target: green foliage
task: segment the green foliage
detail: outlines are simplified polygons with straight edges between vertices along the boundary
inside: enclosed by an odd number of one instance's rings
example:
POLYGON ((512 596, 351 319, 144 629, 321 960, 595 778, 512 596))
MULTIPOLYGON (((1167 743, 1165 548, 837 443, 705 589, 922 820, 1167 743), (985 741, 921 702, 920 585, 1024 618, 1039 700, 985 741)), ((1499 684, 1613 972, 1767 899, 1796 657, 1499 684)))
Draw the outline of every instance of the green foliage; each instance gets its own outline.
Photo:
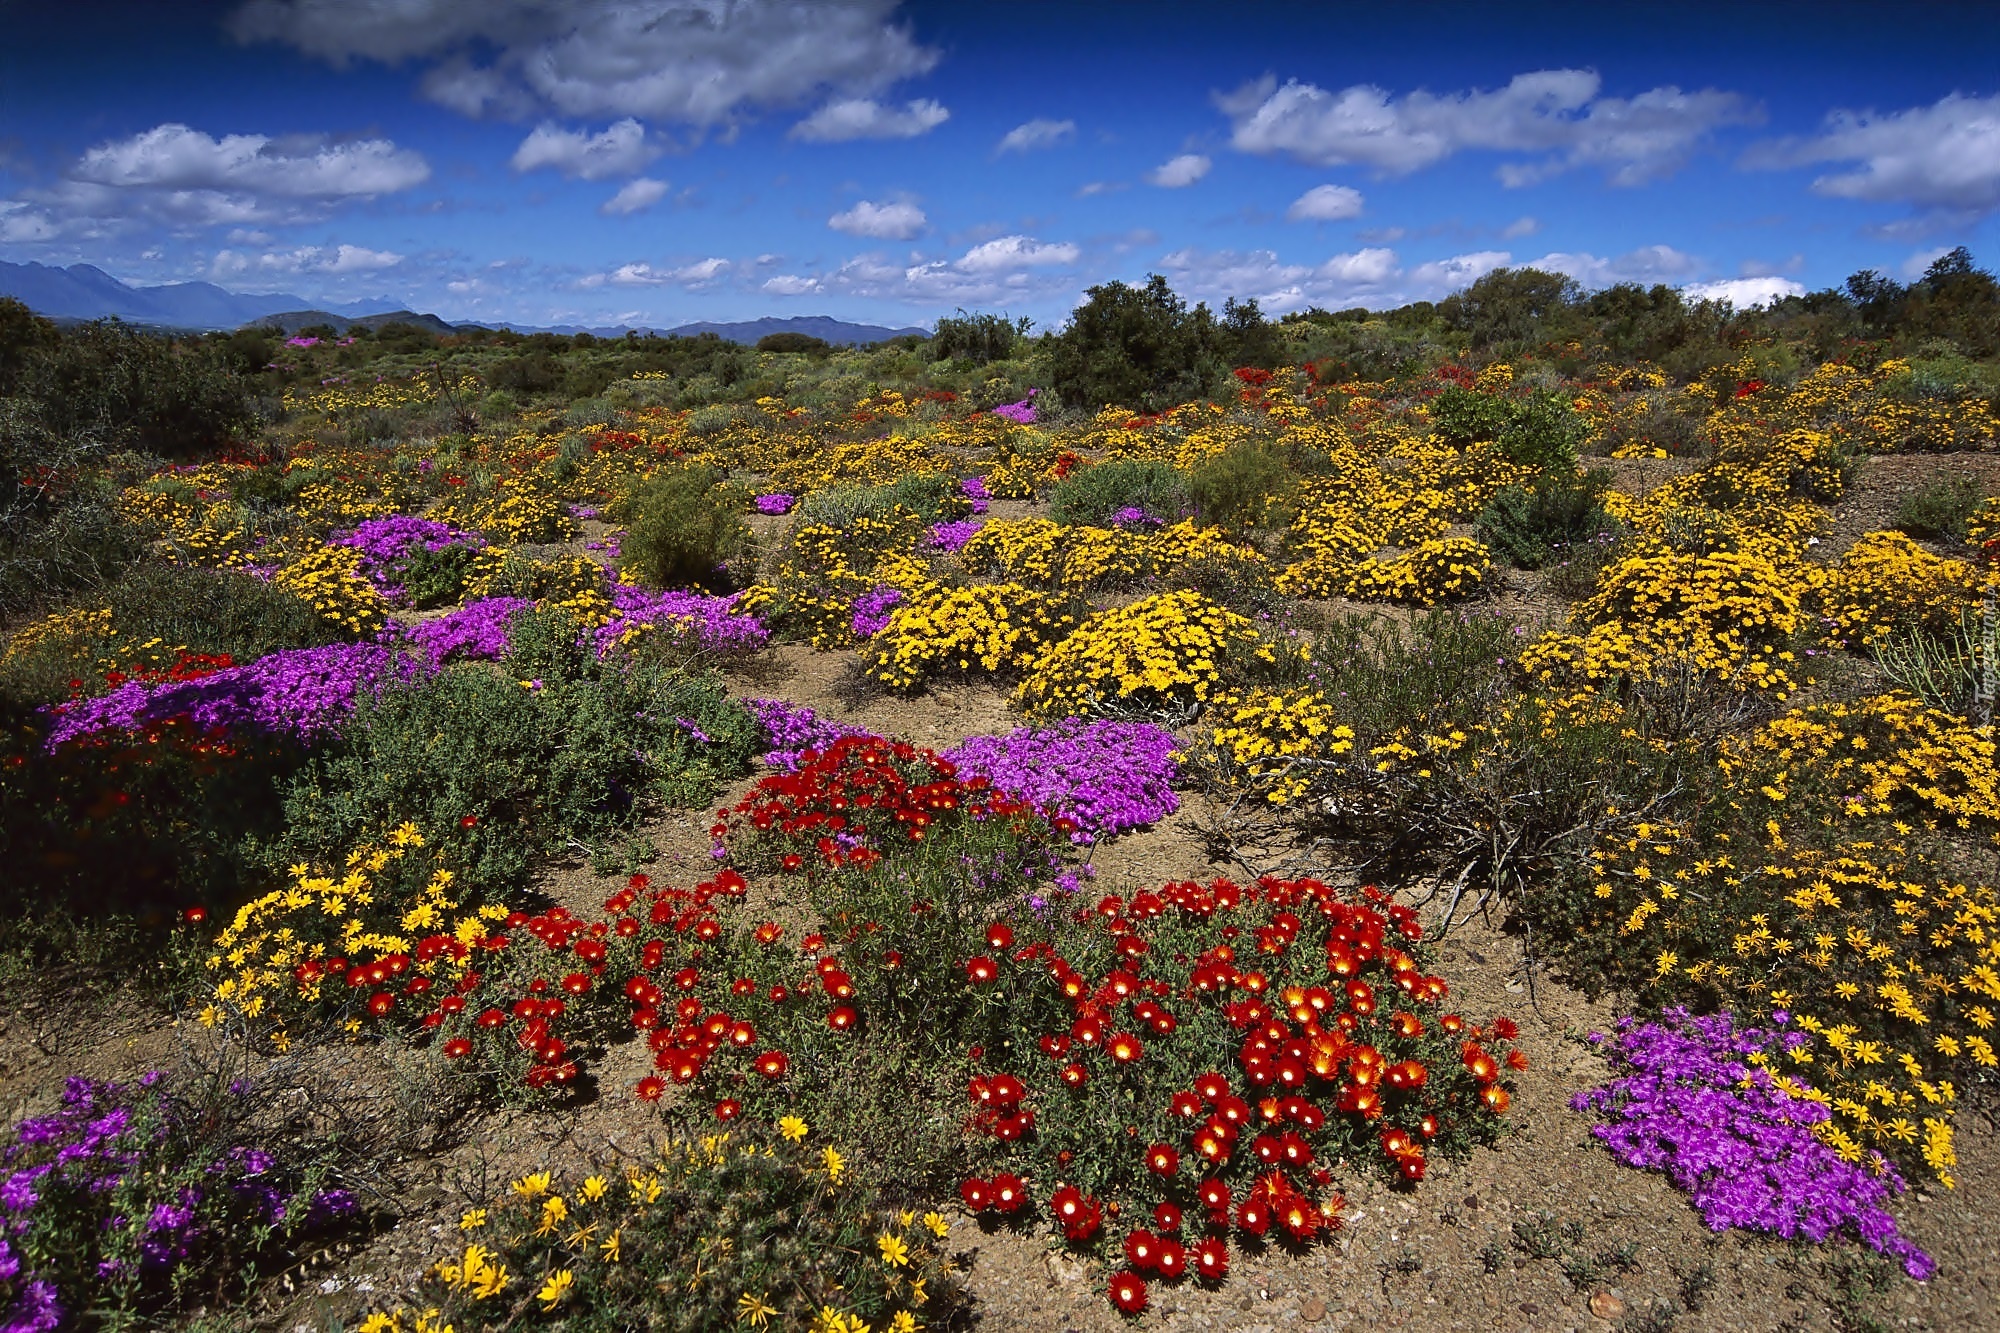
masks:
POLYGON ((496 363, 486 370, 484 377, 488 389, 513 393, 525 396, 552 392, 563 383, 564 371, 554 356, 545 350, 537 349, 496 363))
POLYGON ((478 665, 452 666, 435 676, 364 698, 352 721, 286 785, 284 832, 266 849, 267 863, 277 871, 297 861, 336 861, 353 845, 407 819, 414 821, 471 888, 488 893, 518 892, 525 885, 535 857, 559 854, 573 841, 602 844, 623 835, 652 804, 697 805, 746 766, 756 730, 747 712, 728 702, 714 677, 652 663, 600 663, 575 645, 576 625, 561 613, 543 612, 513 622, 514 650, 499 672, 478 665))
POLYGON ((1533 345, 1552 340, 1574 322, 1574 314, 1582 298, 1582 287, 1571 277, 1530 268, 1502 268, 1486 274, 1438 304, 1436 313, 1446 326, 1468 338, 1472 347, 1481 350, 1504 344, 1514 346, 1533 345))
POLYGON ((724 474, 717 468, 699 466, 660 471, 632 482, 611 511, 628 526, 621 550, 621 566, 655 587, 725 587, 731 580, 729 564, 748 554, 751 538, 739 497, 724 489, 724 474))
POLYGON ((1442 440, 1455 446, 1496 440, 1512 419, 1512 405, 1506 398, 1455 384, 1444 388, 1429 405, 1432 427, 1442 440))
POLYGON ((1075 471, 1056 485, 1051 496, 1051 517, 1059 523, 1105 525, 1113 514, 1128 507, 1139 508, 1158 519, 1173 521, 1190 507, 1188 479, 1167 462, 1151 459, 1114 459, 1075 471))
POLYGON ((954 317, 943 317, 938 320, 931 341, 931 356, 937 360, 962 360, 978 366, 1013 357, 1020 342, 1026 338, 1033 322, 1024 317, 1012 320, 1003 315, 988 313, 968 314, 961 308, 954 317))
POLYGON ((1288 493, 1296 483, 1281 457, 1269 450, 1254 444, 1234 446, 1200 464, 1187 479, 1187 494, 1199 520, 1233 531, 1245 531, 1262 523, 1273 502, 1288 493))
POLYGON ((1983 503, 1982 488, 1974 478, 1960 475, 1943 478, 1926 483, 1903 497, 1896 512, 1895 527, 1912 536, 1961 544, 1966 538, 1969 518, 1983 503))
POLYGON ((836 486, 810 492, 799 506, 796 525, 819 524, 845 528, 861 518, 892 520, 898 509, 932 523, 965 517, 972 512, 971 501, 961 492, 958 477, 948 473, 910 474, 887 486, 836 486))
POLYGON ((1614 530, 1617 524, 1603 509, 1602 498, 1611 481, 1610 472, 1599 469, 1581 476, 1546 473, 1534 480, 1533 490, 1513 485, 1498 491, 1474 521, 1479 537, 1493 551, 1517 567, 1530 570, 1540 569, 1556 556, 1614 530))
POLYGON ((1142 288, 1115 281, 1088 289, 1088 300, 1072 313, 1070 324, 1049 343, 1048 357, 1052 384, 1065 405, 1092 413, 1111 403, 1153 411, 1206 396, 1227 368, 1214 317, 1204 304, 1190 310, 1157 273, 1142 288))
POLYGON ((1496 438, 1501 451, 1510 461, 1551 473, 1566 475, 1575 471, 1579 447, 1589 432, 1589 424, 1577 413, 1569 399, 1557 390, 1537 390, 1525 400, 1511 403, 1511 418, 1496 438))
POLYGON ((810 335, 793 331, 783 331, 763 336, 755 345, 757 351, 767 353, 825 355, 831 352, 831 346, 826 340, 810 335))
POLYGON ((91 443, 182 459, 226 444, 254 422, 246 383, 231 365, 224 347, 201 340, 177 341, 108 320, 80 326, 29 353, 15 380, 15 396, 28 400, 34 420, 56 441, 91 443))

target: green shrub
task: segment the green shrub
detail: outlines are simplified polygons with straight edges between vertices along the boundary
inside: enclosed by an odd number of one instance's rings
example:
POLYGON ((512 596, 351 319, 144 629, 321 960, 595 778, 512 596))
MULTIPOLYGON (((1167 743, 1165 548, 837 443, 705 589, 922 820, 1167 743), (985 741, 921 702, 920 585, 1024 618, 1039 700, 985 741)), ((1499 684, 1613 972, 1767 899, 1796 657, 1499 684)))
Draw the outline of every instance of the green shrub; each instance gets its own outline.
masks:
POLYGON ((413 607, 420 610, 457 602, 463 593, 480 553, 472 546, 460 544, 443 546, 433 550, 419 544, 413 546, 401 565, 400 572, 403 586, 413 607))
POLYGON ((1025 318, 1010 319, 1003 315, 988 313, 969 314, 961 308, 955 316, 939 318, 931 339, 930 356, 937 361, 961 361, 975 367, 1013 357, 1019 343, 1025 339, 1033 322, 1025 318))
POLYGON ((1261 524, 1273 502, 1288 493, 1294 484, 1289 470, 1278 455, 1257 445, 1238 445, 1205 461, 1194 470, 1187 483, 1187 494, 1197 517, 1205 523, 1235 531, 1243 531, 1261 524))
POLYGON ((726 587, 730 581, 729 565, 749 553, 751 538, 739 499, 723 489, 724 476, 718 468, 698 466, 660 472, 634 481, 613 507, 612 515, 628 524, 621 550, 621 566, 654 587, 726 587))
POLYGON ((576 646, 576 624, 561 613, 542 612, 513 622, 514 650, 500 671, 467 664, 363 700, 352 721, 286 785, 286 829, 266 850, 267 863, 277 871, 299 860, 325 862, 383 829, 412 819, 476 892, 505 893, 525 886, 535 856, 561 854, 573 841, 602 845, 627 832, 650 804, 697 805, 746 767, 756 730, 748 714, 727 700, 715 677, 659 665, 600 663, 576 646))
POLYGON ((797 510, 797 524, 825 524, 844 528, 860 518, 891 520, 899 509, 933 523, 964 517, 972 512, 971 500, 962 493, 957 476, 947 473, 928 473, 905 476, 893 484, 876 486, 835 486, 809 493, 797 510))
POLYGON ((783 331, 763 336, 755 345, 757 352, 791 354, 809 354, 822 357, 831 353, 831 345, 823 339, 795 331, 783 331))
POLYGON ((1115 281, 1088 289, 1088 300, 1073 312, 1068 327, 1049 344, 1048 355, 1053 388, 1066 406, 1093 413, 1110 403, 1154 412, 1207 395, 1228 369, 1215 319, 1205 304, 1190 310, 1157 273, 1142 288, 1115 281))
POLYGON ((1429 408, 1433 430, 1447 443, 1457 446, 1496 440, 1512 419, 1511 406, 1507 399, 1454 384, 1446 387, 1431 401, 1429 408))
POLYGON ((1969 518, 1983 502, 1982 487, 1971 477, 1955 476, 1931 482, 1904 496, 1896 512, 1896 527, 1911 536, 1959 543, 1965 540, 1969 518))
POLYGON ((1612 478, 1606 470, 1595 470, 1581 477, 1546 474, 1536 479, 1533 490, 1511 485, 1497 492, 1474 521, 1480 539, 1497 554, 1521 569, 1538 570, 1562 553, 1616 529, 1616 522, 1603 510, 1602 497, 1612 478))
POLYGON ((1589 424, 1577 413, 1568 397, 1556 390, 1536 390, 1527 400, 1510 403, 1510 420, 1496 437, 1501 453, 1511 461, 1543 471, 1566 475, 1575 471, 1580 446, 1589 433, 1589 424))
POLYGON ((1058 523, 1106 525, 1114 513, 1129 507, 1141 508, 1156 518, 1171 521, 1178 519, 1190 506, 1188 479, 1164 461, 1147 459, 1116 459, 1079 470, 1056 485, 1051 497, 1051 515, 1058 523))

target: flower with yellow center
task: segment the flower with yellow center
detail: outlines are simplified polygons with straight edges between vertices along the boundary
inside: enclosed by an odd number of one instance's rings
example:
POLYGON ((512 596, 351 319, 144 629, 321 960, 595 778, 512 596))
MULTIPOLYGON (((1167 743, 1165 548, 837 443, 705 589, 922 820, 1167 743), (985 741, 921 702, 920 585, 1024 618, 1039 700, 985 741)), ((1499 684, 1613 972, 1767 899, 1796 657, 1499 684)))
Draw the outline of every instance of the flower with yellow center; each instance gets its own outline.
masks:
POLYGON ((459 1223, 461 1231, 468 1231, 485 1226, 487 1222, 487 1214, 485 1209, 474 1207, 466 1210, 461 1216, 459 1223))
POLYGON ((594 1175, 586 1178, 581 1188, 581 1194, 587 1200, 594 1202, 604 1197, 608 1191, 608 1182, 603 1176, 594 1175))
POLYGON ((549 1275, 537 1293, 537 1298, 543 1301, 546 1309, 552 1309, 567 1297, 574 1283, 574 1276, 570 1269, 561 1269, 549 1275))
POLYGON ((949 1225, 939 1212, 932 1211, 925 1214, 922 1220, 924 1226, 940 1239, 946 1238, 949 1233, 949 1225))
POLYGON ((909 1261, 909 1250, 906 1242, 899 1236, 889 1233, 884 1233, 877 1238, 878 1251, 885 1266, 893 1268, 908 1266, 909 1261))
POLYGON ((807 1123, 801 1118, 795 1115, 787 1115, 778 1120, 778 1130, 787 1141, 800 1142, 809 1132, 807 1123))
POLYGON ((821 1151, 821 1159, 830 1183, 840 1185, 845 1168, 845 1161, 839 1152, 829 1145, 821 1151))
POLYGON ((745 1290, 741 1295, 737 1304, 738 1313, 737 1318, 738 1322, 748 1322, 753 1328, 761 1329, 767 1326, 771 1316, 777 1313, 776 1308, 765 1303, 767 1294, 755 1296, 745 1290))
POLYGON ((551 1187, 552 1179, 550 1172, 542 1171, 526 1176, 512 1183, 512 1190, 518 1196, 524 1199, 531 1199, 539 1197, 547 1193, 551 1187))

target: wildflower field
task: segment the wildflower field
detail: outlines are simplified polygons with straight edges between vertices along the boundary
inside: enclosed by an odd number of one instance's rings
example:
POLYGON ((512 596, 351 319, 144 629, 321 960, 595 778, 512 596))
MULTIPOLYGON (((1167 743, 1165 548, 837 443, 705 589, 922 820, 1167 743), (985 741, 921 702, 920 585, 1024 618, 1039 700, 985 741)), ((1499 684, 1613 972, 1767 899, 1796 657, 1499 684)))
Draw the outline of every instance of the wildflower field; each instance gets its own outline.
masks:
POLYGON ((9 596, 0 671, 0 832, 16 912, 1 930, 0 1327, 390 1330, 1386 1327, 1963 1327, 1999 1275, 1993 1094, 2000 1072, 2000 773, 1993 719, 2000 598, 2000 374, 1943 339, 1829 322, 1800 300, 1742 314, 1704 305, 1648 344, 1582 298, 1561 338, 1504 336, 1444 308, 1287 318, 1192 401, 1092 403, 1062 379, 1059 335, 982 363, 905 342, 823 354, 537 336, 553 382, 508 390, 520 337, 289 339, 252 378, 262 403, 223 439, 169 456, 106 447, 10 480, 9 559, 46 561, 9 596))

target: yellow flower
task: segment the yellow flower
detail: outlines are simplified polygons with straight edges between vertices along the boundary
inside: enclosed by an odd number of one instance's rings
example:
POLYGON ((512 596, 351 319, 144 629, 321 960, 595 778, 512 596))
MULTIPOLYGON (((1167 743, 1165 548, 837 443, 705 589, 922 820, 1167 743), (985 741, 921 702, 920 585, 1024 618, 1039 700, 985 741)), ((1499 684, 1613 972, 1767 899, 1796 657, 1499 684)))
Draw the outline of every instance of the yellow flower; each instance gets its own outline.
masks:
POLYGON ((459 1225, 461 1230, 466 1231, 475 1229, 485 1226, 487 1222, 487 1214, 484 1208, 471 1208, 462 1213, 459 1225))
POLYGON ((533 1199, 547 1193, 551 1186, 552 1178, 549 1172, 543 1171, 528 1175, 513 1183, 512 1190, 518 1196, 524 1199, 533 1199))
POLYGON ((803 1119, 795 1115, 787 1115, 778 1120, 778 1127, 782 1136, 792 1142, 801 1141, 809 1132, 807 1124, 803 1119))
POLYGON ((574 1283, 573 1273, 567 1269, 561 1269, 548 1276, 544 1283, 537 1293, 537 1298, 543 1301, 546 1309, 551 1309, 567 1297, 574 1283))
POLYGON ((376 1312, 366 1317, 359 1326, 358 1333, 401 1333, 400 1323, 395 1317, 386 1313, 376 1312))
POLYGON ((600 1251, 605 1262, 616 1263, 621 1260, 621 1230, 614 1230, 600 1246, 600 1251))
POLYGON ((608 1191, 608 1182, 603 1176, 593 1175, 586 1179, 581 1188, 581 1193, 584 1198, 593 1202, 603 1198, 608 1191))
POLYGON ((884 1233, 876 1239, 882 1262, 889 1267, 903 1267, 909 1264, 909 1251, 906 1242, 900 1237, 890 1233, 884 1233))
POLYGON ((844 1159, 838 1151, 829 1145, 821 1151, 821 1159, 830 1183, 835 1185, 840 1184, 845 1167, 844 1159))
POLYGON ((924 1226, 940 1239, 946 1238, 949 1233, 949 1225, 939 1212, 932 1211, 925 1214, 922 1220, 924 1226))
POLYGON ((538 1236, 551 1235, 568 1216, 568 1207, 560 1195, 548 1197, 544 1202, 536 1232, 538 1236))
POLYGON ((746 1291, 740 1297, 738 1303, 738 1322, 748 1321, 752 1327, 760 1329, 766 1327, 771 1316, 777 1313, 776 1308, 767 1304, 764 1295, 753 1296, 746 1291))

